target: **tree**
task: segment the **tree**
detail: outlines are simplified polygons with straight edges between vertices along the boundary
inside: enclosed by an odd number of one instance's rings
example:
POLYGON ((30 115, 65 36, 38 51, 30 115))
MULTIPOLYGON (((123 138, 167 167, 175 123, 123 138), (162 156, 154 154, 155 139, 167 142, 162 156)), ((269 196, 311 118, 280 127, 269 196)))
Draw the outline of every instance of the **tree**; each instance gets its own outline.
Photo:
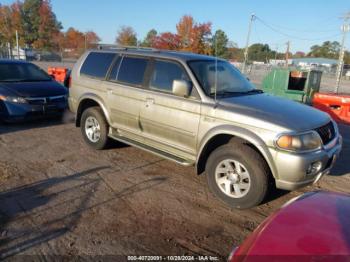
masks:
POLYGON ((116 38, 116 43, 123 46, 136 46, 137 44, 137 37, 135 32, 133 28, 128 26, 122 26, 118 32, 118 34, 116 38))
POLYGON ((274 59, 275 53, 275 51, 271 51, 271 50, 268 44, 257 43, 252 45, 249 48, 249 60, 255 61, 268 62, 269 59, 274 59))
POLYGON ((195 53, 202 54, 210 54, 211 52, 210 38, 211 34, 211 24, 209 21, 208 23, 196 24, 193 29, 193 36, 192 47, 191 51, 195 53))
POLYGON ((15 39, 16 30, 18 33, 21 46, 27 45, 26 46, 44 49, 53 49, 57 48, 57 43, 53 40, 62 28, 51 8, 50 0, 25 0, 24 2, 18 1, 9 6, 0 6, 0 33, 3 40, 13 46, 15 39))
POLYGON ((211 53, 216 56, 227 59, 228 57, 229 59, 229 55, 227 46, 229 41, 227 36, 224 31, 220 30, 217 30, 214 35, 212 41, 212 51, 211 53))
POLYGON ((326 58, 337 59, 339 55, 340 50, 340 46, 339 42, 335 41, 331 42, 332 41, 325 41, 321 46, 317 45, 313 45, 310 49, 310 51, 308 54, 308 56, 315 57, 322 57, 326 58))
POLYGON ((55 15, 52 11, 51 5, 49 0, 43 0, 38 10, 40 18, 38 30, 38 37, 33 43, 33 47, 38 49, 57 50, 58 46, 54 39, 60 32, 62 28, 61 24, 57 20, 55 15))
POLYGON ((91 31, 91 30, 85 33, 78 30, 74 28, 70 28, 64 33, 60 33, 55 40, 58 44, 59 42, 60 50, 63 52, 68 53, 68 56, 73 57, 77 57, 81 55, 85 50, 91 48, 95 48, 97 47, 97 43, 100 42, 100 38, 95 32, 91 31))
POLYGON ((69 28, 65 34, 64 39, 64 48, 67 49, 74 49, 78 50, 80 49, 84 49, 85 41, 85 35, 81 32, 73 28, 69 28))
POLYGON ((22 21, 23 29, 25 33, 23 37, 24 37, 25 43, 29 45, 30 47, 39 37, 39 33, 38 35, 40 20, 39 11, 42 0, 27 0, 23 3, 22 10, 22 21))
POLYGON ((211 35, 211 22, 203 23, 196 23, 192 16, 184 15, 180 20, 176 27, 177 29, 177 34, 180 40, 180 50, 193 52, 196 53, 206 54, 210 53, 210 47, 209 38, 211 35))
POLYGON ((56 16, 52 10, 50 0, 25 0, 22 6, 22 17, 23 35, 24 41, 28 46, 43 49, 50 49, 57 48, 56 44, 52 41, 62 28, 61 24, 57 21, 56 16))
POLYGON ((349 51, 345 51, 344 58, 344 64, 350 64, 350 52, 349 51))
POLYGON ((155 29, 151 29, 147 34, 145 38, 141 44, 141 46, 146 47, 152 47, 154 43, 156 37, 158 33, 155 29))
POLYGON ((153 46, 151 46, 158 49, 175 50, 179 50, 181 46, 181 40, 179 36, 170 32, 164 32, 154 38, 153 46))
POLYGON ((9 44, 13 43, 13 26, 11 22, 12 11, 11 11, 10 7, 6 6, 1 6, 0 9, 0 35, 2 42, 11 43, 9 44))
POLYGON ((297 51, 293 56, 295 58, 301 58, 305 57, 306 54, 305 53, 301 51, 297 51))
POLYGON ((101 40, 99 36, 94 32, 90 30, 89 32, 88 30, 85 34, 86 47, 87 49, 91 48, 95 48, 97 45, 101 40))
POLYGON ((244 50, 242 48, 234 47, 228 47, 228 59, 235 61, 243 62, 244 58, 244 50))
POLYGON ((9 6, 3 5, 5 6, 0 6, 0 39, 2 43, 10 43, 10 46, 13 46, 15 43, 16 38, 15 37, 16 33, 16 29, 20 37, 19 40, 20 40, 20 44, 24 44, 23 39, 21 36, 23 36, 23 29, 21 21, 21 6, 22 6, 21 2, 17 2, 9 6))
POLYGON ((191 46, 193 39, 192 40, 193 34, 193 27, 195 22, 194 21, 193 17, 188 15, 186 15, 182 17, 179 22, 176 26, 177 30, 177 34, 179 37, 181 44, 181 46, 182 50, 189 51, 191 51, 191 46))

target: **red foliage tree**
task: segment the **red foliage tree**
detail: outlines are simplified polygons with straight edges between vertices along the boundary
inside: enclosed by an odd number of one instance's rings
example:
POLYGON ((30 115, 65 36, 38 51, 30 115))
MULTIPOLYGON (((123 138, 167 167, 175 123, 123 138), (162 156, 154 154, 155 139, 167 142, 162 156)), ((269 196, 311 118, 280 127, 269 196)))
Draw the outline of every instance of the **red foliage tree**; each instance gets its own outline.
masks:
POLYGON ((159 49, 174 50, 179 50, 181 46, 181 40, 179 36, 170 32, 166 32, 162 33, 158 36, 154 37, 153 44, 152 42, 152 47, 159 49))
POLYGON ((176 27, 177 29, 177 34, 181 41, 181 45, 180 49, 184 51, 188 51, 196 53, 206 54, 210 54, 210 47, 209 38, 211 35, 211 22, 203 23, 196 23, 191 15, 184 15, 180 20, 176 27))

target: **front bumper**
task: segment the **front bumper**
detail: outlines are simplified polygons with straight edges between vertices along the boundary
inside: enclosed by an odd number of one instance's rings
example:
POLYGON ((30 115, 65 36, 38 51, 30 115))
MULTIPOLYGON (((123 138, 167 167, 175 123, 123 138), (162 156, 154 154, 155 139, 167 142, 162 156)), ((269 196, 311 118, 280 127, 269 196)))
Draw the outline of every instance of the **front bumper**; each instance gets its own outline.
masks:
POLYGON ((38 105, 34 105, 29 103, 23 104, 9 102, 5 100, 1 107, 0 114, 0 118, 6 121, 18 121, 28 119, 39 118, 44 117, 57 116, 61 114, 66 110, 67 106, 67 101, 63 101, 58 103, 53 103, 38 105))
POLYGON ((336 139, 333 146, 327 149, 323 149, 315 152, 299 154, 295 153, 286 152, 271 148, 270 151, 275 160, 276 169, 277 169, 276 183, 276 187, 281 189, 288 190, 293 190, 315 183, 320 180, 321 177, 328 174, 333 166, 341 151, 342 147, 342 137, 339 135, 336 139), (318 161, 322 163, 320 170, 318 173, 310 175, 307 174, 307 170, 312 163, 318 162, 318 161))

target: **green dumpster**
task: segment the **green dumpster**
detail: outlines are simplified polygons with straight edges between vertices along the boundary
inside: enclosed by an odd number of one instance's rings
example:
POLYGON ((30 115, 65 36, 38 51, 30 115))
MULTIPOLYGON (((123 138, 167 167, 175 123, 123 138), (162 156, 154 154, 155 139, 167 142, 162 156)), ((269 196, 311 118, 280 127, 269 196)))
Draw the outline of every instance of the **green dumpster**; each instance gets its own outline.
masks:
POLYGON ((320 86, 321 81, 322 71, 314 70, 302 70, 280 69, 274 69, 263 79, 262 86, 264 92, 283 97, 300 102, 308 104, 311 104, 314 93, 319 92, 320 86))

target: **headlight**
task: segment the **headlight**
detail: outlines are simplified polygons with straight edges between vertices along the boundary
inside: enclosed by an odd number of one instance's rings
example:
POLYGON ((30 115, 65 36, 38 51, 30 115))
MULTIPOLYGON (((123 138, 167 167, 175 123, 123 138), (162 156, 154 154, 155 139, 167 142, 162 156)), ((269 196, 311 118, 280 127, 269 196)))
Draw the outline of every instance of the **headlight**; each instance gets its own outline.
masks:
POLYGON ((6 101, 14 103, 18 103, 22 104, 27 103, 27 100, 21 97, 5 96, 1 96, 0 94, 0 100, 6 101))
POLYGON ((311 132, 300 134, 284 134, 279 136, 276 141, 276 146, 281 149, 291 151, 309 151, 316 150, 320 148, 321 148, 322 144, 321 140, 319 136, 316 132, 311 131, 311 132))

